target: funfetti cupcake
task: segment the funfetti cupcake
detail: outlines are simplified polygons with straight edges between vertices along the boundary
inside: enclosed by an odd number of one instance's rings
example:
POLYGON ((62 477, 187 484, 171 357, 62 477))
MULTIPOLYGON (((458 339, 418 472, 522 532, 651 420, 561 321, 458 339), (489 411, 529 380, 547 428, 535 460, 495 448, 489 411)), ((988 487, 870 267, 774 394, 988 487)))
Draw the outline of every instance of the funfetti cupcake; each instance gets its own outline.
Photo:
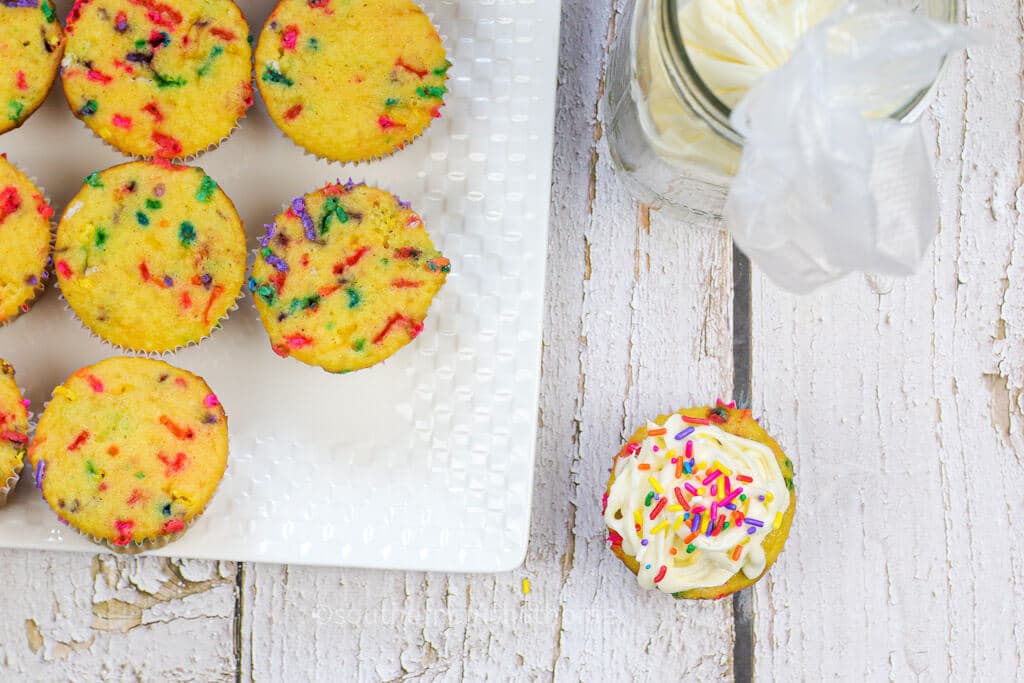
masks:
POLYGON ((640 585, 682 598, 701 599, 721 598, 751 585, 762 577, 783 549, 794 514, 796 498, 793 483, 793 465, 776 442, 754 420, 749 411, 720 403, 715 407, 692 408, 661 416, 636 432, 615 458, 602 509, 612 551, 636 576, 640 585))
POLYGON ((265 23, 256 51, 256 81, 272 119, 293 141, 315 156, 342 162, 358 162, 382 157, 404 147, 424 132, 441 111, 444 101, 449 63, 438 32, 420 8, 410 0, 376 0, 372 2, 348 2, 344 0, 281 0, 265 23))
POLYGON ((18 481, 24 462, 24 456, 29 442, 28 431, 28 403, 23 397, 15 381, 15 370, 6 360, 0 359, 0 507, 6 504, 8 495, 18 481))
POLYGON ((46 274, 46 268, 52 239, 51 220, 54 213, 38 187, 7 160, 5 155, 0 155, 0 326, 28 310, 29 305, 42 289, 46 274))
POLYGON ((205 510, 225 472, 228 454, 228 421, 218 399, 202 378, 163 362, 144 358, 112 358, 79 370, 55 391, 39 422, 28 455, 36 483, 46 501, 61 520, 94 541, 120 552, 135 552, 158 547, 180 536, 205 510))
POLYGON ((230 0, 171 0, 164 2, 125 0, 78 0, 67 21, 68 42, 60 76, 70 108, 99 138, 128 155, 180 159, 208 150, 228 136, 252 103, 251 58, 247 24, 239 8, 230 0))
POLYGON ((0 134, 20 126, 44 101, 56 77, 64 49, 64 35, 51 0, 4 0, 0 5, 0 134))
POLYGON ((367 368, 391 356, 421 333, 430 304, 445 282, 451 266, 436 248, 419 215, 387 191, 353 183, 332 184, 292 201, 288 209, 274 220, 261 240, 249 285, 275 353, 338 373, 367 368))
POLYGON ((132 162, 88 175, 79 193, 70 201, 58 226, 53 264, 63 296, 85 326, 103 339, 121 348, 149 352, 167 352, 199 341, 209 335, 235 304, 245 282, 247 250, 244 229, 231 201, 202 169, 159 162, 132 162))

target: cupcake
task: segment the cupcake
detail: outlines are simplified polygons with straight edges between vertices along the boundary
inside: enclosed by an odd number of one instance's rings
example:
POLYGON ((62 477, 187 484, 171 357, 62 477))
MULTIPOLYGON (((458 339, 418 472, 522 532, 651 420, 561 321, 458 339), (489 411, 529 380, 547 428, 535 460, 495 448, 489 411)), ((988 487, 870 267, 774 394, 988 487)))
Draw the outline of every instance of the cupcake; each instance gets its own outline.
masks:
POLYGON ((615 458, 604 502, 604 522, 608 528, 611 551, 636 575, 640 586, 691 599, 716 599, 748 587, 760 579, 782 551, 794 515, 793 465, 776 442, 754 420, 749 411, 718 403, 716 407, 689 408, 657 419, 638 430, 615 458))
POLYGON ((64 298, 83 323, 99 337, 121 348, 147 352, 167 352, 198 341, 209 335, 235 303, 244 285, 247 253, 244 229, 233 205, 214 180, 198 168, 170 165, 164 162, 132 162, 88 175, 80 192, 71 200, 58 225, 54 257, 55 270, 64 298))
POLYGON ((15 380, 14 368, 4 360, 0 358, 0 507, 6 504, 8 494, 16 484, 23 466, 23 460, 28 442, 28 417, 27 408, 28 402, 23 399, 15 380))
POLYGON ((20 126, 44 101, 55 79, 64 49, 64 36, 53 5, 49 0, 6 0, 0 4, 0 134, 20 126))
POLYGON ((247 25, 240 9, 230 0, 171 0, 159 3, 130 0, 78 0, 67 21, 68 44, 60 75, 70 108, 99 138, 128 155, 174 159, 192 156, 218 144, 231 133, 252 102, 251 59, 247 25))
POLYGON ((51 219, 54 212, 45 199, 41 190, 7 160, 5 155, 0 155, 0 326, 28 309, 29 304, 42 289, 51 242, 51 219))
POLYGON ((256 81, 273 120, 294 142, 316 156, 342 162, 356 162, 382 157, 400 149, 423 133, 443 107, 449 62, 437 31, 420 8, 409 0, 377 0, 373 2, 345 2, 338 0, 281 0, 265 23, 256 51, 256 81))
POLYGON ((338 373, 366 368, 384 360, 418 336, 433 298, 446 280, 450 264, 434 246, 421 218, 401 201, 384 190, 350 183, 334 184, 293 200, 288 210, 278 216, 262 238, 249 285, 275 353, 338 373))
POLYGON ((57 387, 38 424, 27 456, 44 499, 63 521, 86 536, 119 552, 133 552, 158 547, 178 537, 205 509, 224 474, 228 453, 227 418, 215 394, 202 378, 158 360, 142 358, 112 358, 75 372, 62 386, 57 387))

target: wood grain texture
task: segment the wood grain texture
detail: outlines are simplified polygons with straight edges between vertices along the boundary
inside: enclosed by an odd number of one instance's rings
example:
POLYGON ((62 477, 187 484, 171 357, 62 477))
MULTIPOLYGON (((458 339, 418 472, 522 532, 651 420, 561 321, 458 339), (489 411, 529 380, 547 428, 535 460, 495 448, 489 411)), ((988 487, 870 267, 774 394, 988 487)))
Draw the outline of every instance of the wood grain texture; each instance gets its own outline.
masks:
POLYGON ((906 280, 853 276, 808 298, 793 298, 757 278, 754 303, 754 403, 771 431, 789 448, 797 464, 798 523, 785 554, 756 592, 756 674, 766 680, 1015 680, 1024 670, 1024 634, 1018 620, 1024 609, 1024 567, 1021 562, 1022 410, 1022 247, 1024 243, 1021 135, 1021 7, 1016 1, 966 2, 967 23, 988 29, 991 43, 952 63, 925 126, 934 149, 942 206, 940 232, 930 257, 917 276, 906 280))

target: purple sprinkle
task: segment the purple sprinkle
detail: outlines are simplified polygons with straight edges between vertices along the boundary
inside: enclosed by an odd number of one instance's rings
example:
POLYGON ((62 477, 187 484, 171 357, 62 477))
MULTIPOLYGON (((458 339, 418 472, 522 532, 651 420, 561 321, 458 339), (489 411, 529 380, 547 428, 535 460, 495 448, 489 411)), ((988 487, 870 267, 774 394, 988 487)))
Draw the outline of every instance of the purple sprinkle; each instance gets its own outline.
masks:
POLYGON ((310 241, 316 241, 316 236, 315 227, 313 221, 306 211, 304 198, 298 197, 293 200, 291 206, 292 210, 300 219, 304 228, 306 238, 310 241))
POLYGON ((654 493, 653 500, 657 501, 660 500, 660 496, 661 497, 658 493, 654 493))
POLYGON ((279 271, 285 273, 289 272, 289 267, 286 262, 279 257, 271 253, 264 257, 265 262, 272 266, 279 271))
POLYGON ((695 428, 691 426, 685 429, 679 433, 675 435, 675 440, 680 441, 688 436, 694 432, 695 428))
POLYGON ((736 504, 730 503, 724 506, 730 510, 736 510, 737 508, 736 504))
POLYGON ((745 520, 746 523, 754 527, 760 528, 764 526, 764 522, 750 517, 746 517, 745 520))
POLYGON ((355 184, 352 178, 349 178, 345 185, 345 189, 350 192, 355 186, 355 184))
POLYGON ((165 275, 163 282, 169 288, 173 287, 174 283, 173 279, 169 276, 165 275))
POLYGON ((761 495, 757 497, 759 501, 763 501, 765 500, 765 496, 764 495, 761 495))
POLYGON ((218 420, 217 416, 212 413, 207 413, 204 415, 203 422, 205 424, 217 424, 218 420))
POLYGON ((46 464, 45 460, 40 460, 37 464, 34 475, 35 483, 36 488, 41 490, 42 485, 45 474, 46 464))
POLYGON ((647 539, 643 539, 642 541, 641 539, 641 545, 643 546, 647 546, 649 542, 647 539))
POLYGON ((399 206, 407 210, 412 208, 412 203, 409 201, 404 201, 399 198, 398 197, 398 202, 399 206))
POLYGON ((143 63, 151 61, 152 58, 148 55, 143 53, 135 52, 131 52, 126 55, 126 61, 134 63, 143 63))
POLYGON ((201 278, 201 281, 203 284, 207 289, 212 282, 212 276, 204 273, 201 278))
POLYGON ((156 198, 160 198, 164 195, 165 191, 165 187, 163 184, 159 184, 154 187, 153 193, 156 198))
POLYGON ((695 532, 699 529, 701 521, 701 513, 696 513, 693 518, 693 522, 691 526, 691 532, 695 532))
POLYGON ((747 531, 748 535, 752 535, 756 533, 758 528, 754 527, 749 527, 747 531))
POLYGON ((126 30, 128 25, 127 20, 123 15, 119 15, 115 23, 115 30, 120 33, 122 33, 126 30))
POLYGON ((17 8, 33 8, 39 6, 38 0, 4 0, 3 4, 8 7, 17 8))
POLYGON ((38 281, 38 277, 35 275, 31 275, 26 278, 26 283, 31 286, 37 285, 38 281))
POLYGON ((276 230, 276 226, 275 222, 270 224, 265 224, 266 233, 261 237, 259 242, 260 246, 266 248, 269 244, 270 240, 274 237, 276 230))

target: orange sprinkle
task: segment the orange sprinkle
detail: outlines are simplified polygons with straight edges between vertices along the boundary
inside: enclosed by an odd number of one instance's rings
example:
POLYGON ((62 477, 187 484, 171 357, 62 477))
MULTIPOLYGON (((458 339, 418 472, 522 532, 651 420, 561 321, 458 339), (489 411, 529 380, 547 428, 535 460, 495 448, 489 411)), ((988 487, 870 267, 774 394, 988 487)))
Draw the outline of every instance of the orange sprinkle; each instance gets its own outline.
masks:
POLYGON ((683 475, 683 458, 677 458, 675 465, 675 475, 676 479, 681 479, 683 475))
POLYGON ((672 547, 671 549, 670 547, 669 554, 672 555, 676 555, 677 553, 677 552, 676 548, 672 547))
POLYGON ((659 428, 648 431, 648 436, 661 436, 667 433, 667 428, 659 428))
POLYGON ((732 561, 737 561, 742 553, 742 545, 737 545, 734 549, 732 556, 732 561))
POLYGON ((741 482, 748 483, 752 483, 753 479, 750 477, 746 475, 738 475, 740 474, 736 475, 736 479, 741 482))
POLYGON ((685 538, 684 539, 684 543, 688 544, 693 542, 692 541, 700 534, 697 532, 693 532, 685 538))
POLYGON ((645 470, 650 470, 651 468, 650 464, 642 463, 644 464, 641 464, 637 465, 637 469, 647 471, 645 470))

